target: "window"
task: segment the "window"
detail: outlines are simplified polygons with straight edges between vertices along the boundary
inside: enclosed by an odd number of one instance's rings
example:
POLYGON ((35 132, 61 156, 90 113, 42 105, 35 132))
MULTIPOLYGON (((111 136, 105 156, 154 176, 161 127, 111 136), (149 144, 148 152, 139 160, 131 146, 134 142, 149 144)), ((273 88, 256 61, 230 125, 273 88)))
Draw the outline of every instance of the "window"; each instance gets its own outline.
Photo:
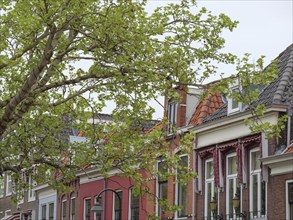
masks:
POLYGON ((228 215, 229 219, 233 219, 236 218, 236 214, 233 205, 233 199, 236 193, 240 198, 240 202, 241 200, 240 187, 239 187, 237 179, 237 160, 236 153, 232 153, 234 154, 227 155, 226 164, 226 170, 227 174, 226 183, 226 214, 228 215))
POLYGON ((27 179, 29 187, 28 194, 28 201, 32 201, 35 200, 35 192, 33 188, 35 184, 35 182, 32 177, 32 175, 29 175, 28 177, 28 181, 27 179))
MULTIPOLYGON (((176 185, 177 200, 176 204, 181 208, 177 213, 177 217, 186 217, 187 215, 187 185, 179 182, 177 182, 176 185)), ((186 172, 186 168, 188 168, 188 156, 182 156, 180 157, 179 166, 180 166, 177 170, 177 174, 180 173, 184 173, 186 172)))
POLYGON ((121 215, 122 207, 121 208, 122 204, 122 191, 117 191, 117 195, 116 193, 113 193, 114 197, 114 220, 121 220, 121 216, 122 217, 121 215))
POLYGON ((168 107, 168 123, 169 121, 168 128, 168 133, 171 134, 173 133, 173 129, 176 127, 176 123, 177 109, 177 104, 174 102, 169 102, 168 107))
POLYGON ((11 211, 12 210, 6 210, 5 212, 5 216, 8 216, 12 214, 11 211))
POLYGON ((163 176, 167 171, 166 162, 164 161, 158 163, 158 169, 159 173, 158 180, 157 184, 158 188, 157 196, 158 200, 157 210, 158 216, 162 216, 161 217, 165 214, 164 209, 164 208, 160 206, 160 202, 166 200, 167 200, 167 178, 163 176))
POLYGON ((49 206, 49 220, 53 220, 54 218, 54 203, 50 203, 49 206))
POLYGON ((230 89, 232 94, 231 97, 228 98, 228 114, 234 113, 240 111, 241 109, 241 103, 239 103, 236 99, 237 92, 238 94, 240 90, 239 85, 239 81, 237 80, 234 84, 230 85, 230 89))
POLYGON ((4 196, 4 180, 1 176, 0 179, 0 198, 4 196))
POLYGON ((293 219, 293 180, 287 180, 286 183, 286 219, 293 219))
MULTIPOLYGON (((214 183, 214 166, 212 158, 205 161, 205 218, 209 219, 213 216, 212 213, 210 206, 210 202, 213 198, 217 201, 218 201, 217 198, 218 198, 216 189, 214 183)), ((216 212, 217 214, 217 211, 216 212)))
POLYGON ((75 220, 75 198, 71 198, 70 207, 70 220, 75 220))
POLYGON ((66 220, 66 200, 62 200, 62 220, 66 220))
POLYGON ((0 219, 1 219, 5 216, 4 212, 0 212, 0 219))
POLYGON ((8 196, 12 194, 12 179, 10 174, 7 174, 6 177, 6 196, 8 196))
POLYGON ((134 189, 130 189, 130 220, 139 220, 139 196, 134 195, 133 190, 134 189))
POLYGON ((90 216, 91 204, 91 200, 90 198, 86 198, 84 201, 84 219, 86 220, 90 220, 90 216))
POLYGON ((250 218, 257 218, 264 217, 266 213, 266 184, 265 182, 261 180, 261 171, 260 162, 259 157, 260 159, 260 154, 259 149, 255 149, 250 152, 250 201, 249 199, 250 205, 250 218))
POLYGON ((41 206, 41 220, 46 220, 46 214, 47 216, 46 209, 47 209, 46 205, 47 204, 41 206))
MULTIPOLYGON (((97 211, 99 212, 95 212, 94 219, 95 220, 102 220, 102 211, 97 211)), ((100 195, 100 196, 95 198, 95 204, 103 205, 102 204, 102 195, 100 195)))

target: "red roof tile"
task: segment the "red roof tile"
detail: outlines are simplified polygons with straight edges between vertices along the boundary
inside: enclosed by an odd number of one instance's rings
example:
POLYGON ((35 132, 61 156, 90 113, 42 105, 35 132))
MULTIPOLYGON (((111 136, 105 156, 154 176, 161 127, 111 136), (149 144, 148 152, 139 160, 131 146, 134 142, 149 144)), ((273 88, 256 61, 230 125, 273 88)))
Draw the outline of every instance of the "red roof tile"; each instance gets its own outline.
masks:
POLYGON ((192 116, 189 122, 189 125, 193 124, 194 125, 198 125, 202 123, 203 119, 207 116, 211 114, 221 107, 223 105, 223 101, 221 97, 219 92, 218 92, 214 94, 210 94, 201 101, 200 102, 197 106, 195 111, 192 116))
POLYGON ((284 153, 289 153, 293 152, 293 144, 291 144, 285 151, 284 153))

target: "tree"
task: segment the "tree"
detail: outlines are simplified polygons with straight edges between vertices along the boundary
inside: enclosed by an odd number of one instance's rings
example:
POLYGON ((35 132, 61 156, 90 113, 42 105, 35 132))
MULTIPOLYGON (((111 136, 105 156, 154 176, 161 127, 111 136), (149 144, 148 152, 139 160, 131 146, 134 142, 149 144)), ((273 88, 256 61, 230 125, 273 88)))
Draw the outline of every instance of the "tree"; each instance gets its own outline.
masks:
POLYGON ((61 170, 64 179, 72 177, 74 171, 88 165, 96 166, 104 174, 114 167, 121 169, 126 175, 139 179, 137 168, 153 169, 153 159, 160 155, 167 155, 167 147, 164 147, 163 135, 160 129, 155 129, 142 135, 142 129, 151 117, 154 109, 148 104, 150 100, 159 96, 176 97, 172 85, 189 84, 201 84, 204 79, 215 73, 216 69, 215 63, 234 63, 236 56, 221 52, 225 42, 222 36, 224 30, 232 31, 238 24, 222 13, 216 17, 204 8, 198 9, 196 13, 191 12, 191 5, 195 5, 195 0, 183 1, 158 8, 153 13, 147 13, 145 8, 148 1, 113 0, 65 0, 61 1, 49 0, 7 0, 1 2, 0 57, 0 138, 0 175, 8 171, 12 172, 16 181, 21 173, 36 170, 34 178, 38 181, 50 179, 50 172, 44 177, 47 170, 61 170), (114 100, 116 107, 113 112, 113 123, 102 125, 87 122, 92 118, 105 106, 107 100, 114 100), (75 128, 86 132, 87 142, 78 145, 68 143, 68 128, 75 128))

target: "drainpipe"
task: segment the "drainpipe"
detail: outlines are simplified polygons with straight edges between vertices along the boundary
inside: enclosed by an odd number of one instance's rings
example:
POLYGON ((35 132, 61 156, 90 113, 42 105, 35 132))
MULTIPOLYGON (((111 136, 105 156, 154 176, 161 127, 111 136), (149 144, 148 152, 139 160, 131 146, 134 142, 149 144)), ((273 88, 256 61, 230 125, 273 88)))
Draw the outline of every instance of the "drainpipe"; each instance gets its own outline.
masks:
POLYGON ((291 124, 291 119, 293 112, 293 110, 291 106, 289 109, 288 107, 288 119, 287 134, 287 146, 291 145, 290 144, 290 142, 291 136, 290 138, 291 124))

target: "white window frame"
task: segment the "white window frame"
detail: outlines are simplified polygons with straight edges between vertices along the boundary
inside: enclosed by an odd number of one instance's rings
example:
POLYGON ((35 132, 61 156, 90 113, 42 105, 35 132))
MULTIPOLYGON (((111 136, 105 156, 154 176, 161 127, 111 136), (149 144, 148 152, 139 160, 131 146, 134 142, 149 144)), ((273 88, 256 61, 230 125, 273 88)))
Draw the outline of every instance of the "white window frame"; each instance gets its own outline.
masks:
MULTIPOLYGON (((133 191, 132 193, 133 188, 132 186, 129 190, 129 204, 128 219, 131 220, 132 219, 131 210, 132 199, 133 191)), ((140 208, 139 203, 138 205, 138 210, 140 208)), ((140 198, 139 197, 139 202, 138 203, 140 202, 140 198)))
MULTIPOLYGON (((180 204, 178 204, 179 202, 179 183, 177 181, 177 175, 176 176, 175 192, 175 204, 178 205, 180 204)), ((183 154, 179 156, 181 160, 182 157, 187 157, 187 161, 188 167, 189 169, 189 156, 187 154, 183 154)), ((187 216, 181 217, 177 216, 179 215, 179 211, 176 211, 175 216, 177 217, 174 219, 187 219, 187 216)), ((188 216, 188 205, 186 208, 187 214, 188 216)), ((187 203, 188 201, 187 195, 186 194, 187 203)), ((177 174, 177 169, 176 168, 176 172, 177 174)), ((187 184, 186 187, 188 186, 187 184)))
POLYGON ((5 182, 3 178, 1 176, 0 179, 0 192, 3 192, 1 193, 0 194, 0 198, 3 198, 5 194, 5 189, 4 191, 5 187, 4 186, 5 182))
MULTIPOLYGON (((211 162, 213 162, 213 168, 214 170, 214 165, 213 158, 211 158, 206 160, 205 161, 205 190, 204 194, 205 196, 204 201, 205 199, 204 208, 204 216, 207 217, 208 215, 208 208, 210 204, 210 201, 208 201, 207 194, 207 185, 210 184, 211 184, 211 198, 215 196, 216 192, 218 194, 217 190, 214 184, 214 174, 213 177, 208 179, 207 176, 207 164, 211 162)), ((219 207, 219 198, 217 198, 217 207, 219 207)), ((214 219, 212 213, 210 213, 211 215, 211 219, 214 219)), ((216 211, 219 212, 219 209, 216 211)))
POLYGON ((67 200, 66 199, 62 199, 61 206, 61 220, 65 220, 67 218, 67 214, 66 216, 67 212, 67 200), (65 205, 65 217, 64 214, 64 211, 63 213, 64 209, 64 203, 65 205), (63 215, 64 217, 63 219, 63 215))
MULTIPOLYGON (((226 214, 228 215, 230 214, 229 199, 229 180, 233 179, 233 198, 237 191, 237 171, 233 174, 228 174, 229 168, 229 158, 235 157, 237 162, 237 157, 236 152, 235 152, 228 154, 226 157, 226 214)), ((233 217, 229 216, 229 219, 233 219, 236 218, 236 213, 234 207, 233 209, 233 217)), ((240 198, 242 198, 242 188, 240 188, 240 198)), ((240 213, 242 209, 242 202, 240 202, 240 213)), ((236 164, 237 166, 237 163, 236 164)))
POLYGON ((56 209, 55 204, 54 202, 49 202, 48 205, 48 209, 47 207, 48 211, 48 219, 50 220, 50 205, 53 204, 53 220, 54 218, 54 214, 56 210, 54 209, 56 209))
POLYGON ((288 187, 290 183, 293 183, 293 179, 289 180, 288 180, 285 182, 286 186, 285 184, 286 190, 286 196, 285 194, 286 200, 286 219, 290 219, 290 212, 289 199, 288 197, 289 189, 288 187))
POLYGON ((7 173, 6 176, 6 196, 8 196, 12 195, 12 190, 13 192, 12 187, 12 177, 10 173, 7 173), (11 189, 9 191, 9 185, 11 185, 11 189))
POLYGON ((28 202, 36 200, 35 199, 35 192, 34 187, 36 184, 36 183, 33 179, 31 173, 28 178, 29 178, 28 181, 29 179, 28 185, 29 183, 28 196, 28 202))
POLYGON ((47 203, 44 203, 40 205, 41 209, 40 208, 41 213, 40 214, 41 220, 44 220, 42 219, 43 213, 43 207, 46 207, 45 212, 45 218, 48 219, 48 210, 47 203))
MULTIPOLYGON (((160 218, 159 213, 159 199, 160 197, 159 192, 160 194, 159 190, 160 192, 159 185, 159 179, 157 176, 156 181, 156 216, 159 216, 160 218)), ((163 162, 165 162, 165 160, 161 160, 157 162, 156 165, 156 169, 158 172, 159 166, 159 164, 163 162)), ((168 184, 168 180, 166 180, 164 181, 161 182, 166 182, 168 184)), ((167 187, 167 196, 168 194, 168 186, 167 187)), ((168 200, 168 197, 167 198, 168 200)))
POLYGON ((10 208, 9 210, 5 210, 5 216, 13 215, 12 214, 10 208))
POLYGON ((84 197, 83 204, 83 219, 86 220, 86 200, 90 199, 92 205, 91 197, 86 197, 85 199, 84 197))
POLYGON ((259 147, 250 150, 249 155, 249 163, 250 167, 249 170, 250 174, 249 183, 249 203, 250 219, 262 219, 266 217, 267 213, 267 184, 265 184, 265 194, 266 192, 265 199, 266 197, 265 206, 266 204, 265 211, 265 215, 263 215, 260 213, 258 212, 261 212, 261 186, 262 182, 261 175, 261 168, 254 170, 252 170, 252 153, 261 151, 260 150, 259 147), (257 193, 258 191, 257 200, 257 215, 254 215, 253 210, 253 185, 252 176, 256 176, 257 178, 257 193))
POLYGON ((113 207, 112 212, 112 219, 115 220, 115 216, 116 218, 115 213, 115 207, 116 209, 115 205, 115 202, 116 194, 117 193, 118 193, 122 192, 121 193, 120 202, 121 200, 120 204, 121 208, 120 206, 121 218, 122 216, 122 201, 123 191, 121 190, 115 190, 115 193, 113 193, 113 200, 111 201, 113 201, 112 205, 113 203, 112 209, 113 207))
MULTIPOLYGON (((240 102, 238 102, 238 106, 237 108, 233 108, 233 102, 234 96, 232 93, 232 97, 228 98, 228 114, 231 114, 236 113, 240 111, 241 111, 242 105, 242 103, 240 102)), ((237 90, 241 91, 241 85, 239 84, 239 80, 238 81, 237 79, 235 83, 231 84, 229 89, 232 91, 237 90)))
POLYGON ((175 129, 177 124, 177 113, 178 103, 175 102, 171 100, 169 100, 168 105, 168 133, 169 135, 173 134, 173 129, 175 129))
MULTIPOLYGON (((75 197, 71 197, 70 200, 70 214, 69 219, 71 220, 75 220, 76 218, 76 211, 74 213, 74 218, 72 218, 72 209, 73 199, 76 203, 76 198, 75 197)), ((76 210, 76 205, 74 202, 75 210, 76 210)))

